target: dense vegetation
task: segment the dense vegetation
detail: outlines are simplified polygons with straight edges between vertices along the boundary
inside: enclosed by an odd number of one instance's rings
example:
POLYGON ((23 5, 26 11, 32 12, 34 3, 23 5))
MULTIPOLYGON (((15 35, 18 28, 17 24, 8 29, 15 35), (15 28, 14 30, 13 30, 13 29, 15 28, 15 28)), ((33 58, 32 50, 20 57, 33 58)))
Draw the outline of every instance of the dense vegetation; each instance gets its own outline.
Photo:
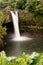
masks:
POLYGON ((0 65, 43 65, 43 53, 38 53, 34 52, 30 55, 25 53, 22 54, 22 56, 15 56, 7 57, 4 51, 0 52, 0 65))
POLYGON ((40 1, 41 0, 28 0, 26 5, 26 9, 32 12, 33 12, 38 15, 39 13, 39 15, 43 15, 43 6, 40 1))
POLYGON ((0 43, 2 41, 3 37, 6 33, 6 27, 3 27, 3 23, 2 20, 4 15, 0 10, 0 43))

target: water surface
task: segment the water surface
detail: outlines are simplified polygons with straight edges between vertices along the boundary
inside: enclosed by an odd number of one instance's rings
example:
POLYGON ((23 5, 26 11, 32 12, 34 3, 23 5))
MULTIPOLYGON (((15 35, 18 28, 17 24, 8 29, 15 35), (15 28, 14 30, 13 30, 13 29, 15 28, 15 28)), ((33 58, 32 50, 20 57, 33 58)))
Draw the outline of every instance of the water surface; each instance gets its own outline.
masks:
POLYGON ((37 38, 32 40, 26 41, 22 42, 24 41, 20 42, 19 41, 17 42, 5 41, 7 42, 7 46, 6 46, 5 50, 8 56, 17 55, 17 56, 22 54, 23 52, 30 53, 35 52, 33 51, 38 52, 43 52, 43 39, 41 38, 37 38))

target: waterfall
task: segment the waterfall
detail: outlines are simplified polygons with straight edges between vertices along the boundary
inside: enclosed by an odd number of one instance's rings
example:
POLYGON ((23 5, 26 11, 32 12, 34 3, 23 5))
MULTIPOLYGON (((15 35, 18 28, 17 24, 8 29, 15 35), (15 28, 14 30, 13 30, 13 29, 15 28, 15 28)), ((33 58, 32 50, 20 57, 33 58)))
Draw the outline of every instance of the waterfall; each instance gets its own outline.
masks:
POLYGON ((16 10, 15 13, 12 11, 10 11, 12 17, 14 28, 14 32, 15 32, 13 36, 14 36, 12 40, 15 41, 24 41, 32 39, 30 38, 21 36, 20 34, 19 27, 19 23, 18 16, 18 12, 16 10))
POLYGON ((12 17, 14 27, 15 37, 20 37, 19 27, 18 20, 18 12, 16 10, 15 13, 11 11, 10 10, 12 17))

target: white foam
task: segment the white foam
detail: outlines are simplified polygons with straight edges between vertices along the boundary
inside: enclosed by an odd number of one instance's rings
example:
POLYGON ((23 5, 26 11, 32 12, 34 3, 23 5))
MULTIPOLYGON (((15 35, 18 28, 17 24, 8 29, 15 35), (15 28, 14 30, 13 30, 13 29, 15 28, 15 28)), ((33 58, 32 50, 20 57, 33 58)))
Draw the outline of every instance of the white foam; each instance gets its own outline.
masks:
POLYGON ((11 40, 14 41, 25 41, 32 40, 32 38, 25 37, 21 36, 22 37, 15 37, 11 40))

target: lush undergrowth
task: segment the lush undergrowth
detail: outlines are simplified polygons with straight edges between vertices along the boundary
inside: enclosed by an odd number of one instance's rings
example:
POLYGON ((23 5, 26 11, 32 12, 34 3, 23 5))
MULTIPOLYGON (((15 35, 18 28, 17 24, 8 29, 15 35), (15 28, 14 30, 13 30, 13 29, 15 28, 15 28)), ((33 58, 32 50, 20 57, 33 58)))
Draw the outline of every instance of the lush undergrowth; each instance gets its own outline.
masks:
POLYGON ((43 53, 39 53, 33 52, 31 55, 24 53, 20 56, 17 56, 7 57, 5 52, 3 51, 1 52, 0 53, 0 65, 43 65, 43 53))
POLYGON ((1 42, 3 38, 6 33, 6 29, 7 30, 5 26, 3 28, 3 21, 2 20, 4 16, 4 15, 0 10, 0 42, 1 42))

